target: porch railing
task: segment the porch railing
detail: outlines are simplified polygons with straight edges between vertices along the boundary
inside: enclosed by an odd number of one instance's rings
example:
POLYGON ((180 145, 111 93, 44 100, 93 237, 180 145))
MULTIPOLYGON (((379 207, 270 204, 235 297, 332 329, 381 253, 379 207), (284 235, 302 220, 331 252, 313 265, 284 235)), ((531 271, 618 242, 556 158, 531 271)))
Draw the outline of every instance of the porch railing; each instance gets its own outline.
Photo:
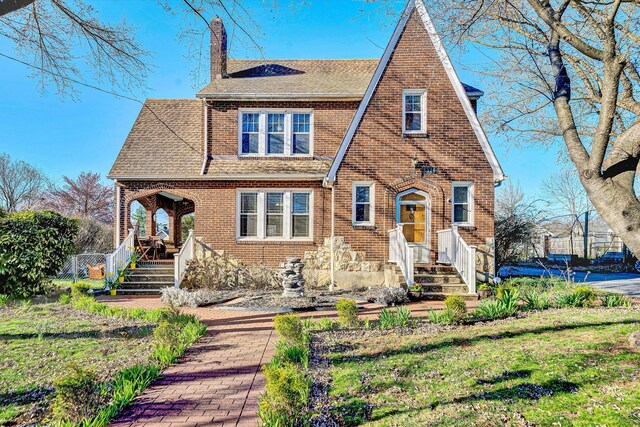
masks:
POLYGON ((404 235, 403 230, 403 225, 399 224, 396 228, 389 230, 389 257, 390 261, 395 263, 399 266, 408 286, 412 286, 414 283, 414 255, 413 248, 409 244, 404 235))
POLYGON ((108 284, 110 278, 115 279, 118 273, 118 269, 125 269, 129 263, 131 255, 134 249, 134 229, 130 229, 128 234, 121 244, 117 247, 113 253, 107 254, 106 265, 106 279, 108 284))
POLYGON ((177 289, 179 287, 185 274, 188 262, 195 257, 195 239, 193 235, 193 230, 191 229, 187 238, 184 242, 180 252, 174 255, 175 260, 174 265, 174 285, 177 289))
POLYGON ((467 244, 458 232, 458 227, 454 225, 451 229, 438 231, 438 263, 449 264, 453 266, 458 272, 467 286, 470 294, 476 294, 476 247, 467 244))

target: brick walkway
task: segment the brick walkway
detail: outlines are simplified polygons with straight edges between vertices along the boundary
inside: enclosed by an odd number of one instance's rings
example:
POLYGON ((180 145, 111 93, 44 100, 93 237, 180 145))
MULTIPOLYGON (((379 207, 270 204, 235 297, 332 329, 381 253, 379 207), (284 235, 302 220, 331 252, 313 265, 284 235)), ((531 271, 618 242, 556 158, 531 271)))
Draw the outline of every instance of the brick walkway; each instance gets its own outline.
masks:
MULTIPOLYGON (((113 422, 112 426, 122 427, 127 426, 250 426, 255 427, 258 422, 256 412, 258 407, 257 399, 264 389, 264 380, 259 368, 272 358, 277 337, 272 327, 273 313, 249 311, 233 311, 211 308, 185 309, 184 311, 198 316, 208 327, 207 334, 188 350, 179 363, 166 369, 162 378, 154 383, 132 402, 113 422)), ((128 296, 101 299, 109 304, 132 307, 156 308, 161 306, 159 298, 128 296)), ((424 315, 430 308, 439 308, 441 303, 411 304, 412 313, 419 316, 424 315)), ((377 316, 378 307, 367 303, 362 313, 367 317, 377 316)), ((336 316, 334 311, 306 314, 317 317, 336 316)))

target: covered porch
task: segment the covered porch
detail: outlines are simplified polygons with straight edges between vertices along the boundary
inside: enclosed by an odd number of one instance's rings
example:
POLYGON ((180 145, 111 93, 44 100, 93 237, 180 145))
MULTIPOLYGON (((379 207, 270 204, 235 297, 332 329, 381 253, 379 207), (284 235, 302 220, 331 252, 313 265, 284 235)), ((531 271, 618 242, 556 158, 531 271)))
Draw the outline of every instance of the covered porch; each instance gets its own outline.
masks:
POLYGON ((127 201, 125 212, 125 224, 136 232, 135 238, 146 241, 159 243, 162 247, 157 258, 168 259, 173 259, 173 255, 178 252, 188 236, 188 230, 194 229, 195 221, 195 202, 185 196, 169 190, 159 190, 149 194, 133 198, 127 201))

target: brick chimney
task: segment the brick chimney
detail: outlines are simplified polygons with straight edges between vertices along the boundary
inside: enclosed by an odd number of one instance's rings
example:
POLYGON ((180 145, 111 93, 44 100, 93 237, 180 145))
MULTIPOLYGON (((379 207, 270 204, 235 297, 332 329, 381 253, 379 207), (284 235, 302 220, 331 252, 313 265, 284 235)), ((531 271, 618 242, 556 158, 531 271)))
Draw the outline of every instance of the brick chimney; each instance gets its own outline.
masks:
POLYGON ((210 60, 211 72, 211 81, 223 78, 227 76, 227 34, 222 19, 218 18, 214 18, 211 22, 210 60))

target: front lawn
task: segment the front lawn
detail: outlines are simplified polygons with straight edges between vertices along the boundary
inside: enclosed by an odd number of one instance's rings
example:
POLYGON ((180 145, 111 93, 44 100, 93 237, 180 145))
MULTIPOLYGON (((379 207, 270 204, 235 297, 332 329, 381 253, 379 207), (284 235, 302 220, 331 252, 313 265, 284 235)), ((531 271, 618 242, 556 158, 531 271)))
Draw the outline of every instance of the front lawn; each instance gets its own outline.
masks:
POLYGON ((68 373, 73 365, 87 367, 95 371, 101 378, 106 379, 127 367, 148 363, 152 350, 151 342, 152 324, 144 321, 100 316, 77 310, 67 305, 57 304, 45 304, 39 305, 26 303, 0 309, 0 425, 20 424, 31 419, 38 421, 47 416, 55 380, 68 373))
POLYGON ((330 398, 321 404, 345 423, 353 425, 404 426, 640 426, 640 352, 630 349, 628 337, 640 324, 640 311, 637 307, 614 309, 593 308, 583 309, 560 309, 532 312, 526 317, 464 326, 442 327, 439 333, 403 335, 397 332, 370 330, 327 332, 314 337, 313 349, 324 349, 315 362, 316 378, 326 378, 330 398), (323 361, 328 361, 328 368, 323 368, 323 361))

